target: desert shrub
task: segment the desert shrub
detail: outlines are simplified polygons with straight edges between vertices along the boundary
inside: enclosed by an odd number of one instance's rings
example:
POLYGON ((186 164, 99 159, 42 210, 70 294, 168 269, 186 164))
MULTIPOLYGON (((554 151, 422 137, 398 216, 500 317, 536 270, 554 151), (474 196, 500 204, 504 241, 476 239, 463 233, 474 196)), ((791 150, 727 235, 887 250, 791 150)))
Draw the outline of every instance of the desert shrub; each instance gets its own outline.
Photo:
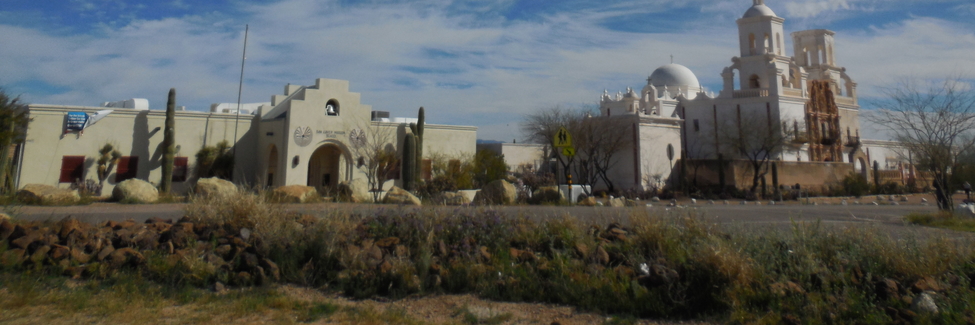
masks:
MULTIPOLYGON (((707 319, 731 323, 779 323, 798 319, 810 323, 903 323, 900 311, 908 308, 907 299, 919 297, 914 288, 919 281, 935 282, 940 314, 918 315, 914 322, 958 323, 975 316, 975 292, 971 285, 975 268, 975 255, 968 239, 943 239, 891 238, 885 230, 868 226, 845 228, 829 227, 816 223, 794 223, 788 232, 746 225, 719 226, 689 210, 656 211, 636 208, 618 224, 588 224, 570 216, 543 219, 503 214, 492 209, 423 210, 379 209, 365 215, 334 209, 314 215, 291 214, 251 192, 228 198, 195 197, 187 207, 187 216, 196 224, 220 224, 219 230, 238 234, 243 227, 253 230, 246 249, 275 261, 285 282, 323 288, 357 298, 380 296, 399 298, 415 294, 446 293, 473 294, 494 300, 557 303, 606 314, 673 319, 707 319), (897 298, 878 293, 879 285, 893 282, 898 287, 897 298)), ((145 266, 121 270, 174 289, 205 286, 228 276, 203 261, 215 243, 204 240, 171 255, 163 250, 148 252, 145 266)), ((61 266, 38 263, 16 269, 0 268, 0 277, 11 272, 51 272, 52 277, 62 273, 61 266)), ((111 281, 114 273, 94 262, 85 268, 95 278, 111 281)), ((909 222, 932 225, 950 217, 911 215, 909 222)), ((6 246, 0 242, 0 258, 8 256, 6 246)), ((254 309, 267 301, 252 301, 254 309)))
POLYGON ((481 150, 476 153, 473 161, 474 165, 473 172, 473 178, 476 187, 481 187, 495 180, 502 179, 506 179, 508 171, 507 163, 506 165, 503 155, 495 153, 494 151, 488 150, 481 150))
POLYGON ((866 178, 859 174, 852 173, 848 175, 841 181, 842 191, 840 196, 848 195, 849 196, 860 197, 868 192, 870 188, 870 186, 867 181, 866 178))
POLYGON ((231 179, 234 166, 234 159, 230 144, 225 139, 214 146, 205 146, 198 151, 195 156, 197 160, 195 172, 198 178, 218 177, 224 179, 231 179))

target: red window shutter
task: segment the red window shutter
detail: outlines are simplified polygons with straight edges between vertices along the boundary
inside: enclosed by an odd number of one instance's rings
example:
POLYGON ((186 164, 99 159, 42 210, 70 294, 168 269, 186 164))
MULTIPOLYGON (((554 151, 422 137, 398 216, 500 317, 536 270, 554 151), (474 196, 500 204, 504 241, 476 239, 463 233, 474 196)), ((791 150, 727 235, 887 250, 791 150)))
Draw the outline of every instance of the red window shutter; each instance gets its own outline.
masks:
POLYGON ((393 179, 397 180, 400 179, 401 167, 401 162, 397 161, 394 166, 390 169, 388 174, 387 175, 386 179, 393 179))
POLYGON ((430 180, 432 177, 432 160, 430 159, 423 159, 421 162, 421 167, 422 179, 426 180, 430 180))
POLYGON ((182 182, 186 181, 188 172, 188 157, 174 157, 174 165, 172 177, 172 181, 177 182, 182 182))
POLYGON ((83 179, 84 175, 84 166, 85 156, 63 156, 59 180, 60 183, 71 183, 78 179, 83 179))
POLYGON ((118 164, 116 168, 116 173, 115 182, 117 183, 132 178, 136 178, 138 169, 138 156, 124 156, 119 159, 118 164))

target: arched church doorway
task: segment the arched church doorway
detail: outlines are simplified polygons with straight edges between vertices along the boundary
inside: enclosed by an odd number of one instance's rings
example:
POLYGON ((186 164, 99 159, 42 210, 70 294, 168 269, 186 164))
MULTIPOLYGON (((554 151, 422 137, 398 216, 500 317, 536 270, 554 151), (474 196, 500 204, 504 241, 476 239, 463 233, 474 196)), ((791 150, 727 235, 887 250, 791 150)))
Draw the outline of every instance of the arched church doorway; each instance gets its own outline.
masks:
POLYGON ((855 164, 856 172, 860 174, 864 179, 869 179, 868 174, 869 169, 868 168, 865 161, 863 157, 858 157, 855 164))
POLYGON ((274 185, 275 173, 277 169, 278 163, 278 151, 275 145, 271 143, 269 151, 268 162, 266 174, 266 186, 270 187, 274 185))
POLYGON ((314 151, 310 158, 309 162, 307 184, 309 186, 315 187, 319 192, 324 194, 330 192, 336 188, 340 181, 340 164, 343 153, 340 147, 334 144, 325 144, 314 151))

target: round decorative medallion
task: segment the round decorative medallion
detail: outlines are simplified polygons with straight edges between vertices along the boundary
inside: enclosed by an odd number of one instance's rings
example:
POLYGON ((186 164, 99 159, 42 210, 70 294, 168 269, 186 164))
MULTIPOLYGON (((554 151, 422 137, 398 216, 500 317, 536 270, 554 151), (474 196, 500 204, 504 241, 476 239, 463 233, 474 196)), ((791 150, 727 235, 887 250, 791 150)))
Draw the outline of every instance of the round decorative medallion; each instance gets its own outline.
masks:
POLYGON ((313 134, 311 128, 307 127, 303 128, 299 126, 295 129, 294 134, 294 140, 297 145, 303 147, 309 145, 312 141, 313 134))
POLYGON ((365 146, 367 141, 364 131, 358 129, 354 129, 350 132, 349 139, 350 142, 354 147, 359 148, 365 146))

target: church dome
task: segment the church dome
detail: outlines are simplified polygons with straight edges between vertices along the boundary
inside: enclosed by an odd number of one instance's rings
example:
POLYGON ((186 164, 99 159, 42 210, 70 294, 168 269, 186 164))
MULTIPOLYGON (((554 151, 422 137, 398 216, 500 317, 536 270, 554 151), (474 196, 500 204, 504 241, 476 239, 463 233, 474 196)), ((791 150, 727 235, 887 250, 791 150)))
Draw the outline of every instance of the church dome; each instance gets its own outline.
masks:
POLYGON ((764 16, 775 17, 776 15, 770 8, 763 4, 759 3, 749 8, 744 15, 743 18, 749 18, 753 17, 764 16))
POLYGON ((694 87, 700 87, 699 81, 694 73, 689 69, 683 65, 671 63, 660 67, 653 72, 650 77, 651 84, 656 87, 666 86, 670 88, 685 86, 694 87))

